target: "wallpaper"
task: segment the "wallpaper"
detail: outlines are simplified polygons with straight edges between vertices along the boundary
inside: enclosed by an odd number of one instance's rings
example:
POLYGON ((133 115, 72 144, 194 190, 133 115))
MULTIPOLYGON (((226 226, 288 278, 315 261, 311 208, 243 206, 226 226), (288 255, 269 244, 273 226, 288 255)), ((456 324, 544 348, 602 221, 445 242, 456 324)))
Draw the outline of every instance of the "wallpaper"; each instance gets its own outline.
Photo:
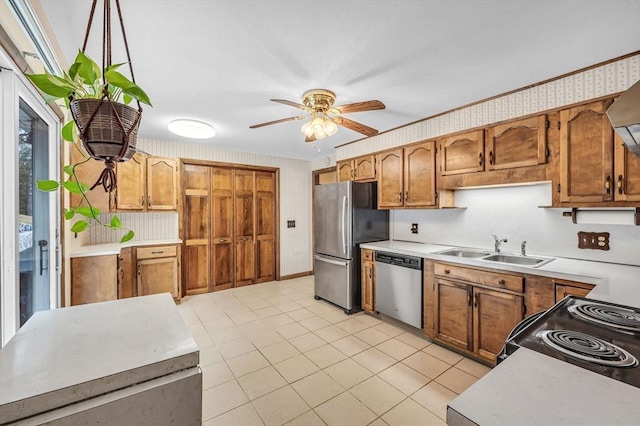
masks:
POLYGON ((634 83, 640 79, 640 55, 635 55, 630 57, 579 73, 506 95, 401 128, 337 148, 336 153, 337 161, 358 156, 476 127, 535 113, 624 91, 634 83))
MULTIPOLYGON (((140 138, 137 147, 153 155, 191 159, 197 159, 260 166, 276 167, 280 169, 280 274, 285 275, 311 271, 312 267, 311 236, 311 162, 246 152, 225 150, 199 143, 186 143, 140 138), (286 228, 287 220, 295 220, 296 228, 286 228)), ((161 213, 118 213, 123 225, 136 230, 136 239, 178 238, 178 215, 174 212, 165 212, 161 213)), ((116 241, 120 238, 119 234, 93 227, 89 230, 88 243, 93 244, 116 241)), ((104 214, 105 218, 110 220, 110 214, 104 214)))

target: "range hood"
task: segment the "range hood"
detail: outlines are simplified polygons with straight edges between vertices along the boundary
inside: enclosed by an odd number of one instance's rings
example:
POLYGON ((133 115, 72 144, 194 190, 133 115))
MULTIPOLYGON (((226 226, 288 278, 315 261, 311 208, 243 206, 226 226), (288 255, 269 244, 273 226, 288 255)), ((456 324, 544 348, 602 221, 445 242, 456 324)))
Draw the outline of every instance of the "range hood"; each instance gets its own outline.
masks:
POLYGON ((608 108, 606 112, 611 123, 614 129, 623 140, 629 151, 640 158, 640 81, 638 81, 626 91, 622 93, 618 99, 608 108))

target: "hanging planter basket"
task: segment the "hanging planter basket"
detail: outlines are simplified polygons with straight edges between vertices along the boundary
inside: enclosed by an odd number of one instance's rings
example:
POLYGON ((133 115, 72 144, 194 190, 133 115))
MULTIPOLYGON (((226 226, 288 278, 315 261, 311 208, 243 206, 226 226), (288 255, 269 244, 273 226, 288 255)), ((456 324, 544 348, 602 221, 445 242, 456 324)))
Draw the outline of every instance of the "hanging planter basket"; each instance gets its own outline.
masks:
POLYGON ((116 162, 129 160, 136 153, 137 135, 142 113, 141 109, 136 109, 121 103, 111 101, 107 98, 101 99, 81 99, 70 101, 70 107, 73 118, 79 130, 84 148, 91 157, 100 161, 116 162))

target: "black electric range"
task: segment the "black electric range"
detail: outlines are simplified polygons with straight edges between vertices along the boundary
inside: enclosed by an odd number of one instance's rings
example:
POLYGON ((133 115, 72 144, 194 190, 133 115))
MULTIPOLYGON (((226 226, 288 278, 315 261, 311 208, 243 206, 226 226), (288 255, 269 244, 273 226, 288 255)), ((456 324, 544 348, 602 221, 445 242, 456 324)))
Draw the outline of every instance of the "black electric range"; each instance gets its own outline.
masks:
POLYGON ((499 359, 504 359, 521 346, 640 388, 640 309, 576 296, 568 296, 545 312, 516 328, 509 337, 499 359))

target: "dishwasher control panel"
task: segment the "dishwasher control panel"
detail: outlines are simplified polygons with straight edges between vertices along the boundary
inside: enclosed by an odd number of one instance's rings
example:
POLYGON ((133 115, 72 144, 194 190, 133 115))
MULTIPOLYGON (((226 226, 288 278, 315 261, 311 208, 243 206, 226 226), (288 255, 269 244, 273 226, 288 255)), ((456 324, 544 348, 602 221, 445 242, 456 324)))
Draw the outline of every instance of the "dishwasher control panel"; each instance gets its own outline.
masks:
POLYGON ((423 260, 422 258, 410 256, 391 253, 381 252, 375 251, 375 261, 380 263, 384 263, 413 269, 422 270, 422 264, 423 260))

